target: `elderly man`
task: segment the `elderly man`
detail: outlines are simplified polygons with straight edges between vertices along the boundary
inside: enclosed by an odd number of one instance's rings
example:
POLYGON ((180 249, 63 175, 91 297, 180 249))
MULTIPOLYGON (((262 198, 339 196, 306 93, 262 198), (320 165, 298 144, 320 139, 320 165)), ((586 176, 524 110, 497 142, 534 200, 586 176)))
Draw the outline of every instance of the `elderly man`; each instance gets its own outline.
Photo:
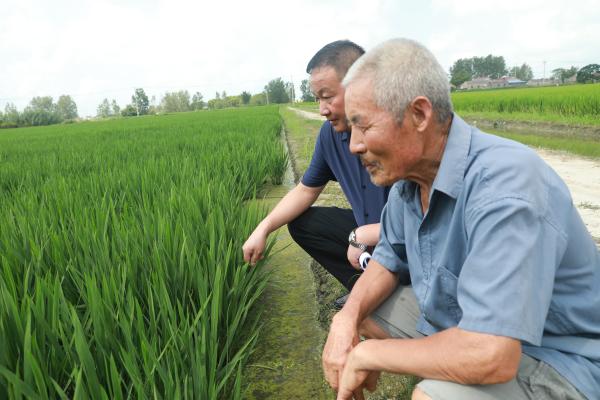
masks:
POLYGON ((424 377, 413 393, 413 399, 600 399, 600 253, 572 202, 568 188, 550 167, 526 146, 482 132, 470 126, 452 112, 447 75, 429 51, 411 40, 395 39, 382 44, 359 59, 345 77, 346 111, 352 127, 351 151, 360 156, 374 183, 381 185, 394 184, 382 216, 380 240, 365 273, 358 280, 344 308, 334 317, 323 355, 324 374, 332 387, 338 390, 338 399, 362 398, 362 388, 373 389, 379 370, 424 377), (409 271, 412 287, 397 286, 397 273, 409 271), (359 333, 372 339, 359 342, 359 333))
MULTIPOLYGON (((379 220, 389 192, 389 187, 378 187, 371 182, 358 157, 352 154, 349 149, 350 134, 344 107, 344 89, 341 82, 349 68, 364 52, 361 47, 348 40, 340 40, 328 44, 316 53, 307 65, 312 90, 319 102, 320 114, 327 118, 320 131, 311 162, 300 183, 283 198, 272 211, 255 229, 243 246, 244 261, 254 264, 263 257, 267 236, 286 223, 294 240, 340 282, 350 290, 361 270, 358 261, 360 254, 377 243, 379 232, 379 220), (311 207, 329 181, 338 181, 353 210, 332 207, 311 207)), ((341 307, 345 298, 336 300, 336 306, 341 307)))

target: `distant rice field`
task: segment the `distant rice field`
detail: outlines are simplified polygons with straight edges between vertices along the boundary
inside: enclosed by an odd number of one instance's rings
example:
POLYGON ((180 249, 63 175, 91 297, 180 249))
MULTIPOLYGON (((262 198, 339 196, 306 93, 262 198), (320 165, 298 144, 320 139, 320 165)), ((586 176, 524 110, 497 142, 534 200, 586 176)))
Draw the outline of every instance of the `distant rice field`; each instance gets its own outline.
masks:
POLYGON ((457 92, 452 93, 452 99, 456 112, 460 115, 471 115, 475 114, 485 118, 496 119, 509 119, 558 122, 562 123, 592 125, 600 125, 600 84, 586 84, 584 85, 570 85, 551 87, 519 88, 457 92))
POLYGON ((288 161, 279 139, 281 121, 276 107, 189 113, 68 125, 0 131, 0 399, 92 399, 157 398, 240 399, 242 384, 242 368, 253 348, 260 324, 253 310, 266 282, 260 268, 245 267, 240 249, 243 241, 265 214, 251 199, 265 182, 279 183, 288 161))

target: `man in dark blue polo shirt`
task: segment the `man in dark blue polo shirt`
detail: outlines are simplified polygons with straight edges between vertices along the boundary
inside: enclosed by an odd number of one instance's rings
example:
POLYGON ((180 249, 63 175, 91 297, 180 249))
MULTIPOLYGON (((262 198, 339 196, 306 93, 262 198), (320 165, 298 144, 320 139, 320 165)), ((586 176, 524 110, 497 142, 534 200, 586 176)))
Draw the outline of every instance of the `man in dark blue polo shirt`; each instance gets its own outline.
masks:
POLYGON ((320 131, 311 163, 299 184, 286 195, 252 233, 243 246, 244 261, 254 264, 263 257, 267 236, 286 223, 296 242, 347 288, 351 289, 360 272, 358 260, 360 254, 377 243, 379 236, 379 224, 381 212, 388 196, 389 187, 377 187, 371 181, 359 158, 349 151, 350 132, 344 110, 344 91, 341 82, 350 67, 365 51, 353 42, 345 40, 330 43, 317 52, 307 66, 312 90, 319 101, 320 114, 327 118, 320 131), (311 207, 330 180, 338 181, 351 206, 352 210, 333 207, 311 207))

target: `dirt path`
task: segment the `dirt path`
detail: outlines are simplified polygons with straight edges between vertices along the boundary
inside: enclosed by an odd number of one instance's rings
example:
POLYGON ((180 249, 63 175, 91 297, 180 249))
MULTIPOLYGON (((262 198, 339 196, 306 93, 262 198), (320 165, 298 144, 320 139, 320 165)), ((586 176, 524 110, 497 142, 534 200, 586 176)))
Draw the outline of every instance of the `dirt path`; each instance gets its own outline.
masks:
MULTIPOLYGON (((563 152, 540 149, 535 149, 540 156, 559 174, 569 187, 575 204, 587 227, 598 244, 600 242, 600 161, 576 156, 563 152)), ((289 107, 302 117, 317 120, 324 120, 325 118, 316 113, 289 107)))

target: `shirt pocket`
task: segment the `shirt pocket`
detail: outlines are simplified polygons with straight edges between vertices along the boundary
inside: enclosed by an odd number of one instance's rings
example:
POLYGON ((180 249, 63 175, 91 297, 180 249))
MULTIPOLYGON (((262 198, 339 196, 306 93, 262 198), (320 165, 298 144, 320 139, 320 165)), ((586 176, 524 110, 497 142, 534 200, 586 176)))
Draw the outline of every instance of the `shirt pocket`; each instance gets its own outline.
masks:
POLYGON ((429 291, 424 303, 424 309, 423 316, 427 322, 440 329, 446 329, 452 327, 457 326, 462 316, 462 311, 457 300, 457 294, 458 278, 451 272, 443 266, 439 266, 431 278, 429 291))

